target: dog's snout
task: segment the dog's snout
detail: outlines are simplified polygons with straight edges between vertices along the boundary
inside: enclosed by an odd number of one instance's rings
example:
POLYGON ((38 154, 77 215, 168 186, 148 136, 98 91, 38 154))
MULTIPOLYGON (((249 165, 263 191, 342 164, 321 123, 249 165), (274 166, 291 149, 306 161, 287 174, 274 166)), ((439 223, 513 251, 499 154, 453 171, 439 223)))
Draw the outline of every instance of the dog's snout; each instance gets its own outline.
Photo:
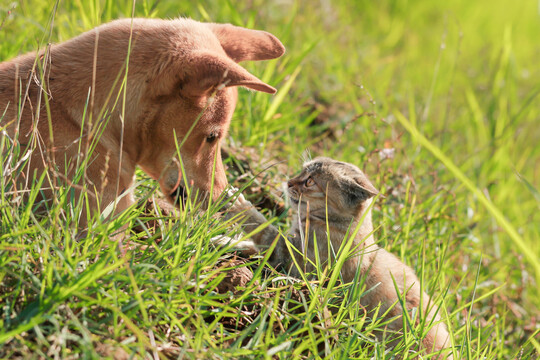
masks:
POLYGON ((187 198, 187 192, 185 187, 181 185, 178 185, 171 193, 170 195, 173 200, 174 204, 184 204, 187 198))

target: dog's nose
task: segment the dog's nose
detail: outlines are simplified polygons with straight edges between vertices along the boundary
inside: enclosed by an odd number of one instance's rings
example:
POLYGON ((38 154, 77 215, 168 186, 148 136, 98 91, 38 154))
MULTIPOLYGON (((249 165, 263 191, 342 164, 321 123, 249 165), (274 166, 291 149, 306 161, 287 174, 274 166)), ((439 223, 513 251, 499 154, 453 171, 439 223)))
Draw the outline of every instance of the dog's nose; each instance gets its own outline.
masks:
POLYGON ((175 203, 178 204, 184 204, 187 198, 187 192, 185 188, 181 185, 179 185, 170 195, 175 203))

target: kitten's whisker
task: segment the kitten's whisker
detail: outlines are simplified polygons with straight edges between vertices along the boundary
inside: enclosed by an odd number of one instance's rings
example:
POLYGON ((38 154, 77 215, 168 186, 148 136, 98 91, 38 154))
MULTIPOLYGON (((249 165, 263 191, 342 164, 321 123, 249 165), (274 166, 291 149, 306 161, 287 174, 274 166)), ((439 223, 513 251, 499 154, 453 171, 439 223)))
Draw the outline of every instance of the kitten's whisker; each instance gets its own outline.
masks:
POLYGON ((273 167, 276 166, 281 163, 283 163, 287 160, 280 160, 282 161, 278 161, 267 166, 260 171, 256 174, 255 173, 254 178, 259 176, 260 175, 264 172, 273 167))

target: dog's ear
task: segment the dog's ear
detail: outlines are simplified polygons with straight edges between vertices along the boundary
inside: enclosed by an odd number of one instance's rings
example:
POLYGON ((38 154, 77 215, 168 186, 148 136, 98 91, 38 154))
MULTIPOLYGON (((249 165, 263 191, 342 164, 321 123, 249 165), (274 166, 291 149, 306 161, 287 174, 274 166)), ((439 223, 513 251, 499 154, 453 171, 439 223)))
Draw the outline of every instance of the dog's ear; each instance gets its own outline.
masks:
POLYGON ((285 48, 281 42, 273 35, 264 31, 252 30, 227 24, 206 24, 217 37, 228 56, 236 62, 248 60, 266 60, 278 58, 284 54, 285 48))
POLYGON ((180 83, 180 89, 183 94, 192 98, 200 98, 208 95, 220 86, 228 87, 233 86, 242 86, 254 90, 274 94, 276 89, 260 80, 245 69, 227 57, 204 51, 198 51, 190 54, 190 57, 187 63, 189 64, 180 83))

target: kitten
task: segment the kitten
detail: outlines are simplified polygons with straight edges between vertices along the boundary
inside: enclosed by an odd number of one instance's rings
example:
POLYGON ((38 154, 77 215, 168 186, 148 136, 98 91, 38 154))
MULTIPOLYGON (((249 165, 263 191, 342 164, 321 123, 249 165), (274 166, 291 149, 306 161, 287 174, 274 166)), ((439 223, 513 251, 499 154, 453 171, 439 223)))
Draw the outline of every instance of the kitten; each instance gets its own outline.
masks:
MULTIPOLYGON (((394 256, 375 244, 371 216, 371 202, 378 192, 361 170, 354 165, 327 158, 317 158, 304 164, 302 172, 288 182, 288 193, 293 211, 292 226, 288 236, 289 242, 299 251, 293 251, 298 264, 308 272, 314 270, 309 258, 314 264, 316 257, 315 242, 320 263, 324 266, 331 255, 337 253, 344 241, 352 241, 351 254, 342 267, 341 272, 344 283, 353 281, 357 272, 366 285, 366 291, 359 301, 369 311, 373 310, 380 304, 379 314, 384 314, 388 310, 385 320, 398 317, 387 325, 390 331, 400 331, 403 325, 402 310, 394 284, 399 288, 400 295, 406 302, 407 312, 422 305, 427 324, 435 323, 423 340, 423 346, 429 351, 438 351, 450 345, 449 335, 445 325, 435 311, 428 295, 421 291, 420 283, 413 270, 394 256), (350 236, 357 230, 356 236, 350 236)), ((244 230, 249 233, 268 221, 241 194, 237 201, 232 205, 230 214, 243 214, 245 220, 242 225, 244 230)), ((280 265, 289 267, 291 276, 299 277, 299 271, 292 263, 291 255, 284 241, 279 239, 269 261, 274 266, 280 265)), ((251 238, 259 249, 268 248, 280 235, 278 229, 270 225, 251 238)))

